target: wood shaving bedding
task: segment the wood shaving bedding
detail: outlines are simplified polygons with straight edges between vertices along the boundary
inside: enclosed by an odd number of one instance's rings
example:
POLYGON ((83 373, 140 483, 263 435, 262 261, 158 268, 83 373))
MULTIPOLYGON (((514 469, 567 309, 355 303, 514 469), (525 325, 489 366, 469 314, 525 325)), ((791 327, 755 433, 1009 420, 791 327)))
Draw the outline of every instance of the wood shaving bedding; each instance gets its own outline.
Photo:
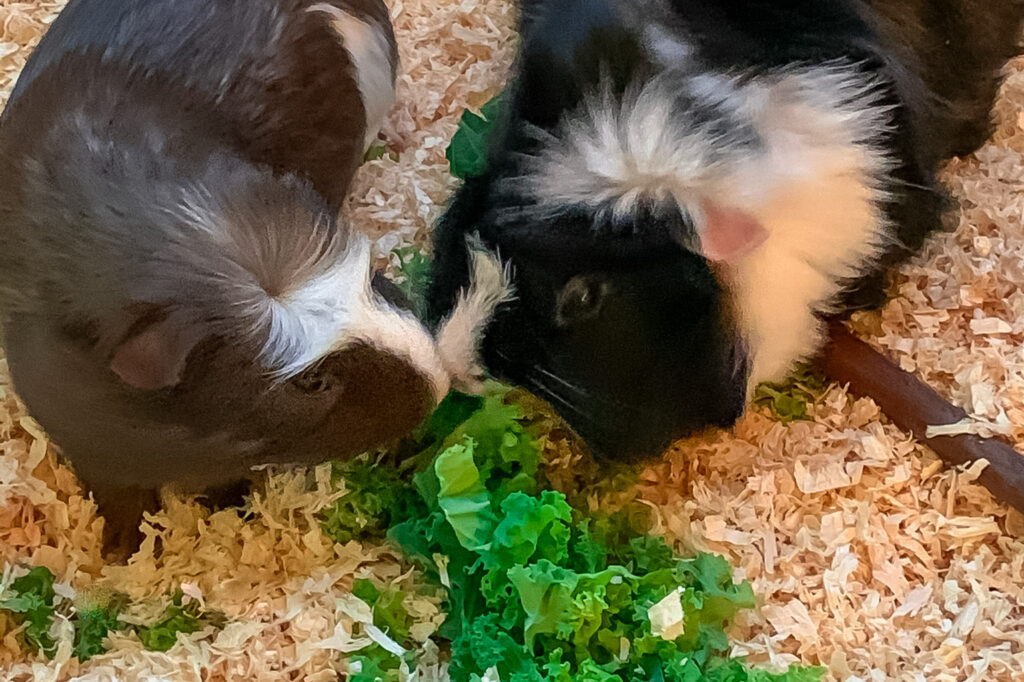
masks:
MULTIPOLYGON (((975 481, 984 463, 963 471, 944 470, 935 457, 886 421, 873 403, 833 386, 810 409, 813 421, 779 424, 755 410, 732 431, 677 445, 642 474, 639 494, 656 510, 656 526, 684 552, 706 550, 724 553, 752 582, 762 607, 742 617, 734 632, 735 652, 779 667, 797 661, 827 665, 830 680, 999 681, 1024 680, 1024 517, 995 502, 975 481)), ((168 653, 145 651, 135 636, 115 635, 110 651, 80 665, 63 645, 52 662, 21 652, 13 624, 0 615, 0 678, 14 682, 80 680, 324 681, 337 679, 346 652, 365 642, 361 609, 346 597, 354 579, 415 580, 385 548, 331 545, 316 525, 314 514, 341 494, 325 468, 271 473, 243 515, 229 509, 211 514, 192 502, 169 498, 165 510, 147 519, 145 544, 127 567, 104 566, 97 548, 101 524, 92 505, 13 393, 0 350, 0 585, 24 564, 48 566, 57 576, 63 598, 77 599, 96 590, 117 589, 136 599, 133 617, 152 616, 166 590, 179 589, 232 619, 225 629, 185 634, 168 653)), ((1000 123, 995 139, 974 157, 951 163, 945 177, 959 204, 949 232, 939 235, 893 280, 894 299, 880 312, 856 316, 855 329, 969 413, 957 432, 1001 434, 1024 447, 1024 68, 1024 58, 1012 64, 997 110, 1000 123)), ((513 51, 511 5, 505 0, 392 0, 391 6, 402 58, 398 102, 383 133, 390 156, 366 163, 355 183, 349 218, 376 238, 381 260, 398 245, 422 244, 454 185, 443 154, 464 107, 478 108, 502 86, 513 51)), ((0 102, 5 101, 31 48, 55 16, 61 3, 0 1, 0 102)), ((416 680, 445 680, 444 665, 427 656, 416 680)), ((425 597, 416 607, 425 623, 440 623, 439 604, 425 597)))

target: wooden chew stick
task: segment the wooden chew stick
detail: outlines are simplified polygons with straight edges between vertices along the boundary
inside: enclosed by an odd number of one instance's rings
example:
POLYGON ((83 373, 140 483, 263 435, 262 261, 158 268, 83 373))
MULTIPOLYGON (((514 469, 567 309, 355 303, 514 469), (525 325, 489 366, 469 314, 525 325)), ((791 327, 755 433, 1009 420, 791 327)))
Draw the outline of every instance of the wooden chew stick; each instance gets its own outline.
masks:
POLYGON ((910 432, 948 464, 958 466, 984 459, 990 462, 978 479, 997 499, 1024 513, 1024 456, 1002 441, 968 434, 927 438, 927 427, 955 423, 967 417, 967 412, 946 401, 930 387, 851 334, 842 323, 833 320, 830 324, 830 339, 820 359, 820 366, 831 379, 848 387, 854 393, 873 399, 884 413, 899 427, 910 432))

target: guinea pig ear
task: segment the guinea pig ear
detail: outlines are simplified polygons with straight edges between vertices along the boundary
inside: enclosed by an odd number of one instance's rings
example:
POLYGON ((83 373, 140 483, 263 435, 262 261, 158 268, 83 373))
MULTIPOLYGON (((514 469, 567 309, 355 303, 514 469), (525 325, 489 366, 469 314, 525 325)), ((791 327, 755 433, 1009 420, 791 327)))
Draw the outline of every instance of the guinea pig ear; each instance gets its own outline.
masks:
POLYGON ((197 331, 177 324, 169 317, 148 325, 126 339, 118 346, 110 363, 110 368, 128 385, 141 390, 156 390, 176 385, 181 379, 182 372, 191 351, 203 335, 197 331))
POLYGON ((700 210, 697 219, 697 231, 699 236, 701 255, 711 261, 727 263, 735 263, 761 245, 768 237, 768 232, 756 217, 747 212, 708 200, 703 200, 700 205, 700 210))

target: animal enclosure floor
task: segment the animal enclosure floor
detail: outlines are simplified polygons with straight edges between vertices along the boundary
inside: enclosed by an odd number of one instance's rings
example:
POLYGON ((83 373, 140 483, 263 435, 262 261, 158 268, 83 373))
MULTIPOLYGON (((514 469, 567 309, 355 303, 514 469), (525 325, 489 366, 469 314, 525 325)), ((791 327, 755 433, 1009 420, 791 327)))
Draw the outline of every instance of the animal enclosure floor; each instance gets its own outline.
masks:
MULTIPOLYGON (((831 680, 1024 681, 1024 517, 995 502, 974 480, 980 470, 951 471, 884 418, 870 400, 854 400, 834 385, 810 409, 812 420, 782 424, 756 409, 733 431, 678 445, 643 473, 638 493, 654 507, 657 526, 683 554, 705 549, 726 555, 753 584, 761 605, 734 627, 735 653, 780 666, 799 661, 827 666, 831 680)), ((60 596, 69 599, 103 587, 126 592, 137 602, 133 616, 143 619, 161 606, 149 600, 177 588, 231 618, 225 629, 202 628, 163 653, 145 650, 134 636, 115 636, 111 650, 81 665, 72 657, 66 630, 52 661, 20 651, 13 624, 0 614, 0 679, 18 682, 60 680, 337 680, 355 616, 338 604, 357 576, 398 579, 403 569, 388 549, 333 545, 319 530, 314 514, 338 496, 324 470, 272 474, 244 516, 229 510, 210 515, 192 502, 174 499, 147 523, 147 542, 127 567, 104 566, 98 551, 99 522, 92 504, 19 403, 9 382, 0 350, 0 580, 6 583, 16 565, 46 565, 57 575, 60 596)), ((1024 451, 1024 64, 1013 63, 998 106, 999 132, 975 157, 952 162, 944 176, 959 205, 948 226, 894 281, 894 298, 882 312, 856 318, 857 331, 973 415, 964 428, 1007 435, 1024 451)), ((384 132, 391 155, 365 164, 356 183, 349 215, 354 224, 377 237, 381 258, 401 244, 422 244, 454 184, 443 153, 464 107, 479 107, 500 88, 513 52, 511 6, 504 0, 390 0, 402 58, 399 99, 384 132)), ((0 0, 0 104, 59 5, 0 0)), ((444 679, 443 666, 427 666, 417 673, 419 680, 444 679)), ((436 602, 419 603, 425 621, 440 619, 436 602)))

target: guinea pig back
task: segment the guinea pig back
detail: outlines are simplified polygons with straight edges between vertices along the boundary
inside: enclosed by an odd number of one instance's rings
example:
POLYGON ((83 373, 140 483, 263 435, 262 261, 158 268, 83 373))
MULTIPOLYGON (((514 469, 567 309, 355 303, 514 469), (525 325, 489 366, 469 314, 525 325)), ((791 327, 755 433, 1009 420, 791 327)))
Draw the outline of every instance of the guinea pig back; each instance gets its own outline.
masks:
POLYGON ((388 9, 381 0, 267 0, 204 2, 200 0, 143 0, 127 3, 110 0, 70 0, 28 60, 8 103, 12 108, 37 78, 67 55, 101 51, 105 62, 120 63, 155 79, 160 78, 187 86, 188 96, 177 105, 187 108, 196 97, 214 101, 217 114, 230 125, 236 147, 250 160, 305 177, 332 208, 339 208, 367 146, 376 136, 393 101, 398 55, 388 9))

